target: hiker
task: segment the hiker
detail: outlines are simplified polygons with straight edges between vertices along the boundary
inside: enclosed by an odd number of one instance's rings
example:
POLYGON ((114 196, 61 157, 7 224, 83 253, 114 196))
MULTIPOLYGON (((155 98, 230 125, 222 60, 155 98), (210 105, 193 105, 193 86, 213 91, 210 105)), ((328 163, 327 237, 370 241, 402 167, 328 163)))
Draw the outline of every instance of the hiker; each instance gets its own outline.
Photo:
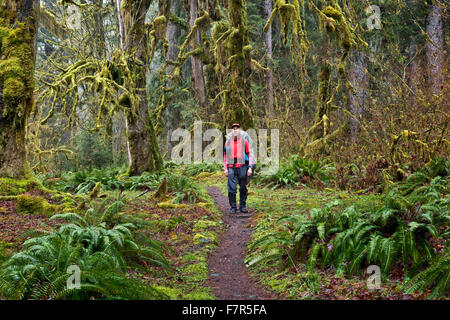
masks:
POLYGON ((248 179, 252 174, 255 166, 255 162, 249 135, 245 132, 240 130, 240 126, 237 122, 232 125, 232 132, 229 134, 225 143, 224 152, 224 173, 228 178, 227 186, 229 202, 231 208, 229 213, 235 214, 237 209, 236 202, 237 185, 239 182, 239 192, 240 196, 239 200, 240 204, 239 209, 241 213, 249 213, 246 207, 247 191, 247 187, 246 187, 248 179))

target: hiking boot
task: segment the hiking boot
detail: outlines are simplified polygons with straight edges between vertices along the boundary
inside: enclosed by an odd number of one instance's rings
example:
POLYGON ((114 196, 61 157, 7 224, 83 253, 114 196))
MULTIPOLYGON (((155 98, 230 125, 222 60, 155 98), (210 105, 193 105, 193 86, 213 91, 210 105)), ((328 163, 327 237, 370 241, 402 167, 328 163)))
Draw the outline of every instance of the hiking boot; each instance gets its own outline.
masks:
POLYGON ((246 207, 247 206, 240 206, 240 212, 243 213, 248 213, 248 211, 246 207))
POLYGON ((236 208, 232 207, 230 210, 230 214, 236 214, 236 208))

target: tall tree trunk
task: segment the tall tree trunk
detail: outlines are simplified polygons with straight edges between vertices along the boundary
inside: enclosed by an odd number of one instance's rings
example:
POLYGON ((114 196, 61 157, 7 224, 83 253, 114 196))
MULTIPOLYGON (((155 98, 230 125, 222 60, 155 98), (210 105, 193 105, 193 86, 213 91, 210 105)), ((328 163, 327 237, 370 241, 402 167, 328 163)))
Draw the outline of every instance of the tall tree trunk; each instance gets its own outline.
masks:
POLYGON ((145 33, 145 17, 152 0, 132 1, 134 0, 124 0, 121 5, 121 9, 123 21, 124 39, 124 48, 129 58, 128 63, 132 77, 132 84, 127 80, 125 84, 128 90, 136 93, 137 99, 131 99, 131 106, 127 113, 127 125, 129 149, 131 159, 131 163, 129 171, 129 175, 139 175, 146 171, 151 172, 162 168, 163 164, 153 124, 150 117, 147 97, 146 94, 146 81, 147 67, 149 62, 147 54, 148 50, 147 39, 145 33))
POLYGON ((320 71, 318 77, 319 82, 318 85, 317 108, 315 118, 315 125, 311 129, 311 134, 314 139, 320 139, 326 135, 327 125, 327 121, 329 113, 326 102, 328 101, 330 93, 329 89, 331 76, 331 67, 328 61, 321 61, 320 66, 320 71))
MULTIPOLYGON (((266 59, 267 65, 269 69, 266 73, 265 77, 265 81, 267 104, 267 111, 270 116, 274 114, 273 104, 274 104, 273 79, 273 73, 272 66, 273 68, 272 57, 272 25, 270 24, 268 31, 264 35, 264 40, 266 52, 266 59)), ((272 11, 272 4, 271 0, 264 0, 263 13, 263 17, 266 22, 268 20, 272 11)))
POLYGON ((426 54, 428 63, 429 79, 430 90, 432 95, 438 96, 443 92, 444 84, 444 70, 445 66, 444 43, 444 35, 442 11, 441 7, 433 0, 427 20, 426 32, 431 40, 427 42, 427 50, 426 54))
POLYGON ((357 51, 354 56, 355 58, 349 71, 349 80, 353 87, 353 90, 350 90, 349 95, 349 107, 351 115, 349 123, 350 131, 351 136, 350 137, 352 143, 354 143, 358 134, 359 129, 360 125, 360 119, 364 110, 364 106, 367 98, 367 92, 369 80, 366 71, 368 66, 366 57, 364 53, 360 51, 357 51))
POLYGON ((27 159, 25 137, 28 118, 33 107, 34 73, 36 54, 36 43, 39 15, 39 0, 0 0, 0 38, 2 46, 0 48, 0 62, 2 66, 0 70, 0 176, 18 178, 31 175, 27 159))
MULTIPOLYGON (((166 37, 169 45, 167 53, 167 59, 171 61, 176 61, 178 56, 179 51, 178 40, 181 34, 181 27, 177 24, 169 20, 167 26, 166 37)), ((172 144, 170 139, 173 129, 178 126, 177 119, 181 118, 178 111, 177 114, 174 114, 175 111, 172 104, 169 103, 166 108, 164 112, 164 117, 167 130, 167 137, 166 141, 168 154, 170 154, 172 144)), ((180 16, 181 12, 182 6, 181 0, 172 0, 171 5, 170 12, 176 16, 180 16)), ((173 70, 174 66, 169 65, 166 71, 169 75, 173 70)), ((167 84, 167 87, 171 87, 173 84, 170 80, 167 84)))
MULTIPOLYGON (((117 21, 119 32, 119 37, 118 37, 121 50, 125 50, 124 40, 125 38, 123 21, 121 5, 121 0, 115 0, 116 1, 117 17, 117 21)), ((132 161, 131 153, 130 150, 130 146, 128 137, 126 137, 126 145, 128 162, 128 166, 131 167, 132 161)), ((126 115, 126 113, 120 112, 118 117, 121 117, 118 122, 121 122, 122 118, 125 125, 125 132, 128 132, 128 123, 126 115)), ((119 139, 118 141, 117 139, 116 144, 117 149, 119 149, 121 144, 119 139)), ((122 93, 120 89, 119 88, 119 97, 122 93)))
POLYGON ((228 10, 232 31, 226 43, 226 49, 231 77, 231 81, 227 85, 225 96, 224 115, 224 120, 226 128, 230 128, 234 122, 240 123, 242 128, 245 130, 253 127, 252 106, 251 81, 251 59, 250 54, 251 48, 249 41, 246 12, 246 0, 228 0, 228 10))
MULTIPOLYGON (((94 29, 93 34, 95 38, 93 41, 94 46, 93 50, 95 55, 101 60, 106 54, 106 43, 105 36, 104 19, 104 15, 100 9, 94 15, 94 29)), ((99 8, 103 8, 103 0, 95 0, 94 4, 99 8)))
MULTIPOLYGON (((205 82, 203 72, 203 64, 201 60, 197 57, 195 55, 191 55, 191 61, 192 71, 194 82, 194 87, 199 104, 201 108, 205 108, 206 98, 206 93, 205 82)), ((194 25, 194 21, 198 18, 198 0, 190 0, 190 17, 189 22, 191 29, 194 25)), ((191 46, 192 50, 201 44, 201 34, 198 28, 192 41, 191 46)))

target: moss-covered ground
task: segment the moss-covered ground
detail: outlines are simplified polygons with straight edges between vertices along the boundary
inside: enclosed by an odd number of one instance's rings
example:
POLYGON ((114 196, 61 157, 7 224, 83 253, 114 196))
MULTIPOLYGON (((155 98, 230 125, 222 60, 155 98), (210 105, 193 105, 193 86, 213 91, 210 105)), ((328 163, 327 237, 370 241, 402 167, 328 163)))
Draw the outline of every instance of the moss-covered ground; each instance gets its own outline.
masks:
MULTIPOLYGON (((168 245, 167 256, 173 270, 170 272, 148 265, 148 272, 132 271, 133 275, 151 284, 167 294, 172 299, 216 299, 208 285, 209 270, 207 261, 209 253, 219 245, 219 235, 224 229, 221 212, 216 208, 213 199, 208 195, 207 186, 217 186, 226 195, 226 179, 222 172, 201 172, 194 179, 199 188, 201 201, 179 205, 172 204, 169 199, 154 199, 150 192, 138 198, 139 191, 124 191, 127 200, 118 215, 121 222, 136 222, 140 226, 139 237, 146 237, 159 240, 168 245)), ((256 261, 261 252, 252 248, 251 242, 277 229, 277 220, 283 216, 293 214, 299 214, 307 216, 312 208, 321 207, 335 200, 341 200, 341 207, 353 204, 358 208, 369 208, 381 202, 379 196, 371 194, 362 195, 327 188, 320 190, 307 187, 271 189, 256 185, 252 180, 249 187, 248 206, 254 213, 250 226, 253 231, 251 240, 247 245, 246 261, 251 275, 265 288, 286 299, 416 299, 422 295, 405 295, 399 290, 400 272, 392 271, 388 280, 382 283, 381 289, 371 291, 367 287, 367 275, 363 274, 350 278, 343 276, 336 276, 334 270, 318 270, 313 273, 308 272, 302 263, 287 269, 283 261, 273 262, 256 261)), ((51 214, 63 210, 80 210, 78 205, 90 195, 73 196, 59 192, 52 193, 35 182, 0 179, 0 226, 0 260, 21 249, 19 245, 37 229, 49 228, 48 218, 51 214)), ((109 196, 111 192, 102 192, 102 197, 109 196)))

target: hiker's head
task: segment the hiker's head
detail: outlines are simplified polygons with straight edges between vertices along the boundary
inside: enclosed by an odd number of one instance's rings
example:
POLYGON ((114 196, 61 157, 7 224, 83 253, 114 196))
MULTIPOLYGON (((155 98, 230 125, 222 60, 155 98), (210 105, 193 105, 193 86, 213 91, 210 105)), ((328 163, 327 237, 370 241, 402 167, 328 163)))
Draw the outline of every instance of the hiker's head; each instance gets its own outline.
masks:
POLYGON ((235 122, 232 126, 232 134, 234 138, 237 138, 240 134, 240 125, 236 123, 235 122))

